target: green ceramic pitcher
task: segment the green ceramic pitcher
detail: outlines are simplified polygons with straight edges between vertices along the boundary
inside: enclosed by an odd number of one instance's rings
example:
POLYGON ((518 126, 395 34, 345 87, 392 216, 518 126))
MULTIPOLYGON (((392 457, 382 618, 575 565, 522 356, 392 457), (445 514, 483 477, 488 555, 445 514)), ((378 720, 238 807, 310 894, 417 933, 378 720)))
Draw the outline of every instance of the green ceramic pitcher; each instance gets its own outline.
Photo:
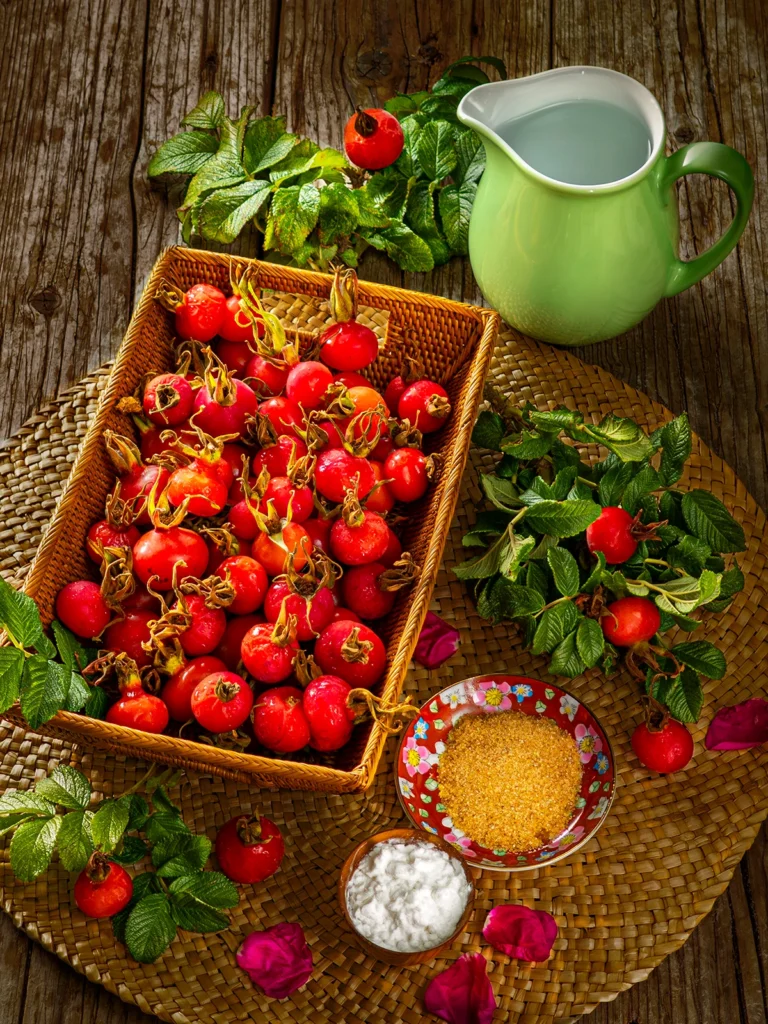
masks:
POLYGON ((615 71, 593 67, 558 68, 526 78, 482 85, 469 92, 460 103, 457 117, 481 135, 488 158, 472 210, 469 232, 469 253, 474 274, 487 301, 511 324, 532 337, 563 345, 592 343, 620 334, 641 320, 662 297, 675 295, 703 278, 723 261, 739 240, 750 213, 754 189, 752 171, 743 156, 724 144, 697 141, 665 157, 665 121, 654 95, 633 79, 615 71), (573 101, 590 104, 612 104, 611 117, 628 117, 645 126, 647 157, 621 177, 596 184, 570 184, 535 169, 499 134, 512 120, 573 101), (735 193, 737 208, 732 222, 720 239, 701 255, 685 263, 678 256, 679 224, 675 182, 688 173, 705 173, 724 180, 735 193))

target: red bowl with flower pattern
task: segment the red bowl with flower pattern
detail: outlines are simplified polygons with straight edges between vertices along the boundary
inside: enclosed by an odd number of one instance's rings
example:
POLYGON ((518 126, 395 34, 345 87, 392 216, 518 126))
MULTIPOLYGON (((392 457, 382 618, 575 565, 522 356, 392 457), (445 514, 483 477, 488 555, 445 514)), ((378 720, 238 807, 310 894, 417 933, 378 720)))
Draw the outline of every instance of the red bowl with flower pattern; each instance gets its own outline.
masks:
MULTIPOLYGON (((565 690, 529 677, 505 675, 486 675, 467 679, 445 688, 422 705, 419 716, 412 721, 402 737, 395 768, 398 795, 407 815, 416 826, 440 837, 452 845, 477 868, 508 871, 520 871, 561 860, 583 847, 595 834, 607 817, 614 796, 615 782, 614 758, 608 738, 596 718, 586 706, 565 690), (572 737, 578 748, 582 765, 582 776, 573 816, 566 829, 544 846, 528 851, 490 850, 480 846, 455 827, 440 797, 439 762, 452 728, 463 715, 493 714, 513 710, 529 715, 548 718, 572 737)), ((499 783, 514 787, 514 778, 499 783)))

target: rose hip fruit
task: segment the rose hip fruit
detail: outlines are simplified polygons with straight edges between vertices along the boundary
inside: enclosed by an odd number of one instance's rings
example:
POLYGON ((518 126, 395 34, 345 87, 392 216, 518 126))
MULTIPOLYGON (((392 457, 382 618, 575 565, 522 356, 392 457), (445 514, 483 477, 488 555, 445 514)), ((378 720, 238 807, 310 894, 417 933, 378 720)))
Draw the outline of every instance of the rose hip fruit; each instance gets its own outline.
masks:
POLYGON ((658 632, 661 624, 661 615, 654 602, 644 597, 627 596, 608 605, 600 620, 600 624, 606 639, 617 646, 625 647, 648 641, 658 632))
POLYGON ((132 548, 141 535, 137 527, 133 525, 120 527, 114 526, 106 520, 101 520, 91 525, 86 538, 86 549, 89 556, 95 564, 100 564, 102 559, 102 550, 107 547, 122 548, 132 548))
POLYGON ((297 363, 291 370, 286 381, 285 390, 287 397, 307 411, 319 408, 327 390, 334 382, 333 374, 324 363, 313 361, 306 361, 297 363))
POLYGON ((98 637, 106 627, 111 617, 111 613, 103 598, 98 583, 86 580, 79 580, 67 584, 59 591, 56 601, 56 616, 64 626, 80 637, 88 639, 98 637))
POLYGON ((312 489, 308 486, 297 486, 287 477, 277 476, 271 478, 265 492, 262 507, 266 511, 268 501, 272 502, 278 515, 282 518, 288 518, 289 505, 291 512, 291 520, 296 523, 303 523, 314 513, 314 499, 312 489))
POLYGON ((176 426, 188 419, 192 412, 194 399, 194 393, 190 382, 177 373, 165 373, 157 376, 148 382, 145 388, 142 403, 144 413, 152 423, 163 426, 176 426))
POLYGON ((278 436, 295 436, 297 426, 301 428, 304 422, 302 411, 298 404, 289 398, 282 396, 278 396, 262 401, 258 407, 259 413, 267 418, 274 428, 278 436))
POLYGON ((86 867, 77 877, 73 891, 75 902, 79 910, 87 916, 94 919, 103 919, 111 917, 123 910, 131 900, 133 892, 133 885, 131 877, 123 867, 106 859, 102 854, 94 854, 86 867))
POLYGON ((378 355, 378 338, 372 329, 354 320, 349 320, 344 322, 334 323, 324 330, 320 338, 320 360, 334 370, 345 371, 360 371, 375 361, 378 355))
POLYGON ((218 831, 215 844, 215 852, 220 869, 230 880, 242 884, 256 884, 265 880, 277 871, 284 855, 284 841, 278 828, 269 818, 252 815, 242 815, 231 819, 218 831))
POLYGON ((395 591, 386 591, 380 588, 379 579, 386 567, 380 562, 373 562, 368 564, 348 569, 341 580, 341 591, 344 604, 362 618, 371 620, 381 618, 389 614, 395 603, 396 595, 395 591))
POLYGON ((316 642, 314 653, 315 659, 324 673, 339 676, 353 687, 372 687, 382 676, 386 663, 386 651, 382 640, 369 627, 346 620, 341 620, 332 623, 325 629, 316 642))
POLYGON ((357 486, 358 496, 362 499, 370 492, 375 482, 374 473, 367 459, 355 457, 343 449, 331 449, 319 452, 315 469, 315 485, 318 492, 330 501, 338 503, 342 502, 348 492, 357 486))
POLYGON ((358 167, 368 170, 378 170, 389 166, 397 160, 404 148, 404 132, 397 118, 386 110, 378 108, 359 109, 348 119, 344 131, 344 143, 346 154, 350 161, 358 167))
POLYGON ((253 704, 253 694, 245 679, 230 671, 217 671, 203 678, 196 686, 191 699, 192 714, 203 728, 213 733, 221 733, 239 728, 247 719, 253 704))
POLYGON ((301 643, 314 640, 325 627, 332 621, 335 605, 331 591, 326 587, 320 587, 312 597, 308 598, 291 591, 289 584, 283 580, 275 580, 268 590, 264 604, 264 612, 268 621, 273 623, 278 620, 284 601, 287 614, 297 616, 297 638, 301 643))
POLYGON ((173 584, 174 569, 178 567, 177 571, 180 579, 186 576, 203 577, 208 564, 209 553, 203 538, 193 531, 183 527, 177 526, 164 529, 158 528, 150 530, 141 536, 133 548, 133 558, 134 570, 140 581, 146 585, 151 580, 154 589, 162 591, 170 590, 173 584))
POLYGON ((254 707, 253 716, 253 729, 256 740, 264 747, 276 753, 293 753, 308 745, 310 738, 309 726, 302 705, 302 691, 292 686, 281 686, 267 690, 260 695, 254 707))
POLYGON ((236 672, 241 659, 241 648, 243 637, 252 627, 265 621, 263 615, 256 613, 250 615, 234 616, 228 621, 226 630, 221 642, 214 652, 215 656, 221 659, 230 671, 236 672))
POLYGON ((598 518, 586 527, 586 540, 589 551, 593 553, 602 552, 607 564, 621 564, 634 556, 638 544, 632 535, 634 523, 633 517, 625 510, 619 507, 608 506, 603 508, 598 518))
POLYGON ((354 712, 346 705, 351 688, 347 682, 335 675, 322 675, 310 682, 303 692, 303 708, 310 730, 310 745, 313 749, 323 752, 331 752, 339 749, 347 743, 352 733, 354 722, 354 712))
POLYGON ((229 606, 229 613, 236 615, 246 615, 252 613, 262 606, 269 584, 267 574, 262 565, 255 559, 249 556, 237 555, 225 559, 216 570, 216 575, 224 579, 229 579, 235 591, 235 599, 229 606))
POLYGON ((191 700, 194 690, 199 682, 207 676, 215 672, 226 671, 227 665, 219 658, 212 655, 206 655, 190 660, 167 680, 161 692, 161 698, 167 707, 171 718, 179 722, 186 722, 192 717, 191 700))
MULTIPOLYGON (((179 641, 185 654, 194 657, 211 653, 222 640, 226 627, 226 615, 222 608, 208 608, 202 595, 194 594, 184 597, 184 604, 191 618, 191 623, 179 636, 179 641)), ((178 604, 176 608, 180 610, 182 605, 178 604)))
POLYGON ((243 638, 241 646, 241 656, 246 669, 259 683, 272 684, 282 682, 291 675, 299 645, 289 640, 283 644, 275 638, 275 627, 270 622, 250 628, 243 638))
POLYGON ((267 360, 262 356, 257 354, 252 356, 246 367, 244 375, 250 382, 253 389, 259 397, 270 397, 279 395, 285 390, 286 382, 291 368, 286 364, 277 365, 267 360))
POLYGON ((451 408, 447 392, 441 385, 427 380, 422 380, 409 385, 403 393, 398 404, 398 417, 403 420, 407 419, 412 426, 424 433, 430 433, 441 429, 450 413, 451 408))
MULTIPOLYGON (((240 299, 235 295, 231 295, 226 299, 218 332, 225 342, 232 343, 245 343, 254 339, 253 324, 241 307, 240 299)), ((256 325, 258 336, 262 338, 265 332, 263 322, 259 316, 256 316, 256 325)), ((218 353, 221 357, 221 345, 219 345, 218 353)))
POLYGON ((191 339, 203 342, 209 342, 218 334, 224 314, 226 300, 224 294, 217 288, 209 284, 201 283, 193 286, 185 293, 181 304, 175 311, 175 322, 176 332, 181 339, 191 339))
POLYGON ((307 446, 303 440, 294 436, 280 435, 275 444, 257 452, 253 460, 253 473, 257 476, 265 468, 270 476, 287 476, 291 462, 308 455, 307 446))
POLYGON ((667 774, 684 769, 692 758, 694 750, 694 741, 686 726, 668 717, 659 728, 653 729, 644 722, 636 728, 631 737, 632 748, 642 764, 651 770, 663 774, 667 774))
POLYGON ((286 571, 289 563, 289 557, 293 555, 293 567, 299 572, 307 563, 307 554, 311 552, 312 545, 309 536, 301 525, 285 521, 280 534, 275 535, 276 540, 266 533, 260 532, 253 546, 253 555, 263 566, 269 576, 275 576, 286 571), (283 543, 277 543, 281 536, 283 543))
POLYGON ((152 659, 151 654, 143 649, 142 644, 149 642, 151 636, 149 627, 149 623, 158 619, 159 613, 154 610, 136 610, 125 612, 124 618, 114 620, 106 629, 102 643, 104 649, 120 653, 125 653, 136 663, 139 668, 149 665, 152 659))
POLYGON ((381 516, 374 512, 363 510, 358 520, 349 525, 342 516, 334 521, 330 534, 331 555, 345 565, 354 566, 376 561, 385 554, 389 541, 389 528, 381 516))
POLYGON ((429 485, 428 462, 422 452, 416 449, 406 447, 394 450, 386 459, 384 466, 384 476, 388 481, 387 486, 390 492, 397 501, 410 502, 420 499, 426 492, 429 485))

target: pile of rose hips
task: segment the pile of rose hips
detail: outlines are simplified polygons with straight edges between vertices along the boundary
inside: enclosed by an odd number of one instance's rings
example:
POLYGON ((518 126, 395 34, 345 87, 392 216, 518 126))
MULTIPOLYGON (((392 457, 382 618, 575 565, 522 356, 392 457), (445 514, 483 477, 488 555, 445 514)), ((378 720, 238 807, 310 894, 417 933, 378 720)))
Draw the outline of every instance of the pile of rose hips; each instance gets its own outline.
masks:
POLYGON ((350 692, 378 685, 385 671, 385 647, 376 627, 391 611, 399 588, 413 581, 417 570, 394 531, 398 506, 424 497, 435 470, 435 458, 421 452, 422 437, 443 427, 451 409, 446 389, 415 371, 411 380, 396 377, 381 395, 361 373, 378 358, 376 333, 356 319, 356 280, 353 270, 336 273, 331 299, 332 324, 307 346, 288 338, 280 320, 263 308, 246 279, 234 283, 231 297, 209 284, 196 284, 183 294, 164 293, 164 304, 173 306, 179 345, 176 371, 152 375, 120 408, 132 414, 140 433, 140 444, 107 430, 104 440, 119 477, 102 520, 93 524, 87 536, 87 555, 101 568, 102 583, 81 580, 65 585, 57 597, 56 617, 79 637, 99 642, 100 657, 88 670, 104 686, 115 676, 119 694, 105 714, 109 722, 151 732, 164 732, 170 721, 252 748, 290 755, 307 747, 323 753, 337 750, 349 740, 355 719, 350 692))

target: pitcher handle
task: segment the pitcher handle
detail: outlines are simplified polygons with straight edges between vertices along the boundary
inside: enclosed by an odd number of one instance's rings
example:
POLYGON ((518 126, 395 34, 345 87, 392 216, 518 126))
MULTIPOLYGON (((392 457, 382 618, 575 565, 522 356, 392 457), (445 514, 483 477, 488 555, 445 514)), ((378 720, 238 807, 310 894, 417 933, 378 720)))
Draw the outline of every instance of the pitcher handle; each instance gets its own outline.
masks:
POLYGON ((667 277, 665 296, 674 296, 699 281, 717 267, 735 247, 744 230, 751 210, 754 193, 754 178, 749 164, 741 154, 729 146, 713 142, 695 142, 680 149, 666 158, 661 175, 661 184, 665 191, 684 175, 692 173, 703 173, 722 179, 736 195, 737 208, 733 220, 720 239, 703 253, 690 261, 674 260, 667 277))

